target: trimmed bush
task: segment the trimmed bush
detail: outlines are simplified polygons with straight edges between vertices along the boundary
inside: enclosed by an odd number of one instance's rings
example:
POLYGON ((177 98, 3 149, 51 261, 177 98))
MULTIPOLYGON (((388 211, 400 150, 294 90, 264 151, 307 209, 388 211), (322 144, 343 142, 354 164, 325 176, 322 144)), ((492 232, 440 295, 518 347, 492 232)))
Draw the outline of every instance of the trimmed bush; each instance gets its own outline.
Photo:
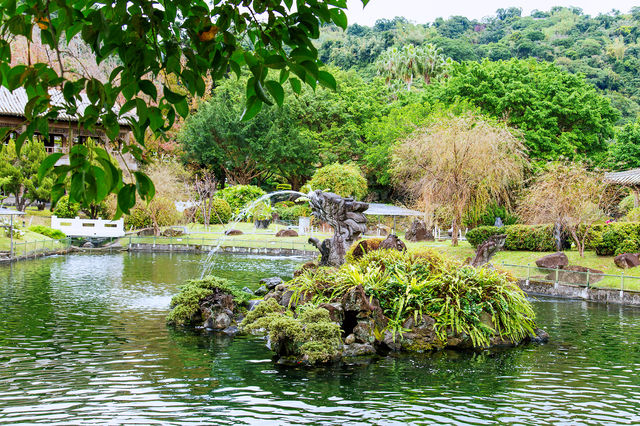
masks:
POLYGON ((56 216, 60 218, 74 218, 77 216, 80 209, 80 205, 76 203, 70 203, 69 196, 65 195, 59 199, 52 213, 56 216))
POLYGON ((293 205, 287 204, 292 202, 283 202, 277 203, 274 207, 275 212, 276 212, 281 220, 286 221, 297 221, 299 217, 311 217, 311 208, 306 204, 293 205))
MULTIPOLYGON (((228 202, 221 198, 214 198, 212 201, 212 207, 211 211, 210 224, 227 224, 231 219, 232 215, 232 211, 230 206, 228 202)), ((204 217, 201 207, 196 209, 195 214, 195 221, 201 224, 204 224, 204 217)))
POLYGON ((62 231, 41 225, 34 225, 29 227, 29 231, 37 233, 48 237, 54 239, 63 239, 67 237, 62 231))
POLYGON ((244 208, 251 202, 266 194, 266 192, 257 186, 251 185, 233 185, 235 186, 230 186, 216 192, 216 197, 224 199, 229 205, 233 214, 244 208))
POLYGON ((501 234, 506 234, 505 250, 514 251, 538 251, 543 252, 556 250, 556 243, 553 234, 553 225, 511 225, 500 228, 490 226, 486 226, 475 228, 467 233, 466 237, 470 244, 474 247, 478 246, 494 235, 501 234))
POLYGON ((475 248, 484 242, 488 240, 491 236, 500 234, 504 233, 504 229, 492 226, 482 226, 472 229, 466 233, 466 237, 467 241, 475 248))
POLYGON ((367 182, 360 169, 357 165, 349 163, 345 164, 336 163, 317 169, 310 181, 306 184, 302 192, 308 192, 304 189, 325 190, 333 192, 343 197, 352 197, 356 199, 363 199, 366 195, 368 191, 367 182))
POLYGON ((177 210, 173 201, 167 198, 156 196, 148 205, 142 202, 137 203, 135 207, 130 210, 130 214, 124 217, 124 224, 127 229, 141 229, 153 226, 153 218, 155 217, 158 227, 171 226, 177 224, 181 216, 177 210))
POLYGON ((611 223, 604 226, 601 237, 596 239, 594 245, 597 254, 603 256, 610 256, 628 252, 634 253, 639 251, 640 243, 640 222, 619 222, 617 223, 611 223))

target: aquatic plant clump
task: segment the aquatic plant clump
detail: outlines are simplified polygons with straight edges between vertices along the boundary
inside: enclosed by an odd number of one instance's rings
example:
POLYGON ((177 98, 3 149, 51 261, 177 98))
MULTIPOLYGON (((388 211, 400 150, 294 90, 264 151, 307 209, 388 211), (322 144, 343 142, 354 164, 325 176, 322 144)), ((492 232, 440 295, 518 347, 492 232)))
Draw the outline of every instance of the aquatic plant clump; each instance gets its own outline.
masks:
POLYGON ((204 301, 213 296, 218 295, 230 295, 234 305, 245 305, 249 298, 249 295, 233 286, 228 280, 212 276, 207 276, 202 279, 196 279, 187 281, 184 285, 180 287, 180 292, 172 298, 170 306, 172 309, 167 318, 167 323, 174 325, 188 325, 196 323, 202 319, 201 312, 201 306, 204 301))
POLYGON ((317 270, 308 270, 291 281, 289 288, 293 292, 292 303, 312 295, 312 303, 328 303, 336 300, 361 285, 368 297, 378 302, 387 323, 385 331, 390 331, 395 339, 401 339, 408 330, 403 327, 411 317, 415 323, 425 315, 435 319, 434 327, 438 339, 443 343, 453 336, 462 336, 470 339, 474 347, 488 347, 496 337, 513 342, 519 342, 535 333, 534 312, 521 289, 517 286, 514 278, 506 272, 487 268, 475 268, 445 259, 434 251, 426 250, 407 252, 388 250, 379 250, 366 253, 358 260, 353 260, 339 269, 321 268, 317 270))
POLYGON ((240 325, 242 331, 255 332, 263 331, 267 333, 269 340, 269 345, 281 358, 289 357, 310 364, 327 362, 336 358, 339 354, 342 346, 340 325, 331 321, 328 310, 310 305, 304 305, 298 308, 296 314, 277 303, 273 298, 259 304, 254 310, 250 311, 240 325))

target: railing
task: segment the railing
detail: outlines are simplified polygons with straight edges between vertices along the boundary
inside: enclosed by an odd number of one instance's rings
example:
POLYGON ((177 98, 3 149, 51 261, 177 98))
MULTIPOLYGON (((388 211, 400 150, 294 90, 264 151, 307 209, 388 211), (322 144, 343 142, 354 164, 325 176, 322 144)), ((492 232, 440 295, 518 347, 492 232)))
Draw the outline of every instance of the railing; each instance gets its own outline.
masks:
POLYGON ((131 245, 135 244, 181 246, 199 246, 204 249, 212 249, 216 247, 230 247, 268 249, 287 249, 305 251, 316 251, 316 248, 307 242, 303 241, 288 240, 285 238, 280 238, 272 240, 259 239, 255 240, 247 239, 227 238, 223 237, 217 238, 196 237, 187 235, 174 237, 134 236, 125 237, 121 241, 126 244, 131 245))
POLYGON ((14 241, 13 246, 13 257, 18 259, 23 258, 36 257, 69 249, 72 240, 66 237, 65 239, 57 240, 52 239, 48 240, 32 241, 28 241, 22 242, 18 241, 14 241))
POLYGON ((63 232, 68 236, 83 237, 97 237, 101 238, 116 237, 121 237, 125 235, 124 228, 124 219, 120 219, 116 221, 97 219, 81 219, 77 217, 73 219, 59 218, 56 216, 51 216, 51 228, 59 230, 63 232))
POLYGON ((625 275, 624 271, 619 274, 615 274, 595 273, 590 271, 583 272, 563 269, 541 268, 534 265, 523 265, 509 264, 503 262, 501 266, 516 276, 517 278, 530 281, 558 284, 572 285, 581 287, 592 288, 599 288, 640 291, 640 276, 625 275))

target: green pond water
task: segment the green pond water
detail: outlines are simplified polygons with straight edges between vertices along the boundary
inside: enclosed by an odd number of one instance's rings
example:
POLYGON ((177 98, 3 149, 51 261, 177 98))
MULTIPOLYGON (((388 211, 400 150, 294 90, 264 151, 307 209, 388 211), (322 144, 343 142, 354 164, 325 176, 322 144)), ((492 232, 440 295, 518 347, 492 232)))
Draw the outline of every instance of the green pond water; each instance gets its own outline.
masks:
MULTIPOLYGON (((542 346, 532 345, 491 353, 444 352, 412 358, 402 356, 368 359, 356 364, 313 369, 277 367, 259 337, 209 335, 168 328, 164 321, 170 299, 181 282, 200 275, 202 255, 114 254, 55 257, 0 267, 0 423, 103 423, 314 424, 488 424, 492 423, 553 424, 640 423, 640 309, 562 300, 534 301, 539 324, 551 334, 551 343, 542 346)), ((255 289, 259 278, 279 275, 286 279, 303 259, 218 256, 213 272, 255 289)))

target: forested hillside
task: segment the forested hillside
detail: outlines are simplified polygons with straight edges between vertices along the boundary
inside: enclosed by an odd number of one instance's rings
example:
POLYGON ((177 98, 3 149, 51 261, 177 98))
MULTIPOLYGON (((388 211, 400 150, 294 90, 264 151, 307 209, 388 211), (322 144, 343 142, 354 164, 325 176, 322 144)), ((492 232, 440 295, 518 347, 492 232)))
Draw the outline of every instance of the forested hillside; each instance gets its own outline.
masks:
POLYGON ((441 49, 442 53, 456 61, 472 61, 534 58, 541 61, 553 62, 561 68, 570 72, 583 74, 587 81, 611 99, 613 104, 621 113, 620 122, 634 120, 640 110, 640 46, 637 41, 640 34, 640 7, 633 8, 629 13, 614 12, 593 17, 582 13, 581 9, 556 7, 548 11, 536 11, 529 16, 522 16, 519 8, 499 9, 494 16, 478 21, 459 16, 441 19, 427 25, 413 24, 401 17, 387 20, 380 20, 372 27, 352 25, 345 32, 335 27, 325 27, 318 42, 320 56, 324 62, 346 69, 355 68, 369 76, 376 75, 375 62, 384 51, 392 47, 430 43, 441 49))

